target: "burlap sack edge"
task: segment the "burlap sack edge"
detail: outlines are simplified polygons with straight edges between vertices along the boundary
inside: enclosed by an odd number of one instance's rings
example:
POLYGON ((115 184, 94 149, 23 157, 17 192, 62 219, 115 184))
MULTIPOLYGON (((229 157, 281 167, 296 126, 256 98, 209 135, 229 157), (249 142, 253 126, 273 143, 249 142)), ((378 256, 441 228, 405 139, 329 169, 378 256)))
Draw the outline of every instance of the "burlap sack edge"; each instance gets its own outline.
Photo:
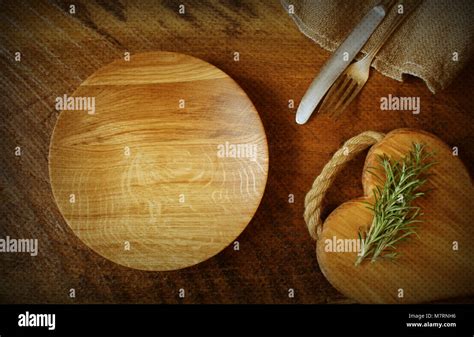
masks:
MULTIPOLYGON (((434 77, 427 72, 421 65, 415 63, 407 62, 403 63, 403 69, 389 62, 380 60, 379 58, 375 57, 371 66, 383 75, 403 83, 403 75, 406 74, 420 78, 424 81, 430 91, 434 94, 439 90, 444 89, 445 86, 434 77), (380 64, 384 64, 389 70, 383 70, 380 64)), ((304 23, 298 15, 288 13, 288 6, 291 4, 286 0, 280 0, 282 6, 286 13, 292 18, 299 30, 301 32, 306 36, 315 42, 321 47, 328 51, 333 52, 337 49, 338 45, 336 42, 325 36, 313 30, 304 23)), ((367 54, 363 48, 361 51, 362 55, 367 54)), ((359 54, 356 58, 357 59, 364 57, 359 54)))

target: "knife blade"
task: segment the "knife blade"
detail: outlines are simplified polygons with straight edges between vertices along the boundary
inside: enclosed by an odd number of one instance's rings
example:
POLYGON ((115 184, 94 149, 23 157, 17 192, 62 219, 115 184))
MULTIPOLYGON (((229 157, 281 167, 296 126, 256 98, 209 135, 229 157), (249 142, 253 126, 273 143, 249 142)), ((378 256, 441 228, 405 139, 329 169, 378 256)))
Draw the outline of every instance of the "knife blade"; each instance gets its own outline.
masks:
POLYGON ((324 64, 319 73, 313 81, 303 97, 298 107, 296 115, 296 122, 299 124, 305 124, 306 123, 321 100, 335 81, 350 64, 365 44, 377 27, 385 17, 387 12, 387 5, 382 3, 373 7, 362 19, 336 50, 326 63, 324 64))

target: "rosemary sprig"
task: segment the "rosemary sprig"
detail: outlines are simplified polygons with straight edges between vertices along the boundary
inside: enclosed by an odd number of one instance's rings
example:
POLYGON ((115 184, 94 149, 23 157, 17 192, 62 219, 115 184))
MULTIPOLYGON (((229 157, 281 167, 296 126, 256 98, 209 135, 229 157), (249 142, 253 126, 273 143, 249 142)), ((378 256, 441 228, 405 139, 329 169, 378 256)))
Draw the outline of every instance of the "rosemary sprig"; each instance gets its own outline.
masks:
POLYGON ((413 149, 401 161, 393 162, 385 155, 378 157, 385 174, 384 181, 372 171, 368 171, 383 183, 381 189, 378 185, 373 191, 375 200, 373 204, 367 203, 369 208, 375 213, 370 229, 358 233, 361 246, 361 250, 354 265, 359 265, 365 259, 370 258, 372 263, 380 257, 393 259, 397 256, 396 245, 408 239, 411 235, 416 234, 416 224, 422 221, 417 218, 421 215, 421 207, 414 206, 411 202, 427 193, 419 190, 425 183, 427 179, 427 170, 436 163, 427 161, 434 153, 426 153, 423 145, 414 142, 413 149))

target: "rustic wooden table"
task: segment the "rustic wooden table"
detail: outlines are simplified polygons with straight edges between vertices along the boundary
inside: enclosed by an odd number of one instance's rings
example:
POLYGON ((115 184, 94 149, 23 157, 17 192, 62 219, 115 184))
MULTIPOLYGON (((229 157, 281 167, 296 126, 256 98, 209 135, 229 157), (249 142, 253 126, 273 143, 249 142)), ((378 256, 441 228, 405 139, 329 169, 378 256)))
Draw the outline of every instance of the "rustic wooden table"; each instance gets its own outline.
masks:
MULTIPOLYGON (((39 238, 39 256, 0 254, 0 303, 342 303, 351 302, 333 288, 319 270, 315 255, 315 243, 309 238, 303 218, 303 199, 313 180, 334 152, 347 139, 365 130, 386 132, 399 127, 419 128, 435 134, 450 145, 459 147, 459 155, 471 172, 474 168, 473 115, 474 63, 447 89, 435 95, 431 94, 422 81, 409 77, 402 84, 374 72, 363 91, 338 121, 321 116, 313 117, 308 124, 301 126, 294 122, 296 108, 288 107, 288 101, 293 98, 296 106, 315 74, 330 54, 302 35, 277 1, 119 1, 115 3, 98 0, 94 2, 75 1, 75 14, 70 13, 70 1, 0 2, 1 85, 1 216, 0 237, 39 238), (255 104, 267 133, 270 155, 269 179, 263 200, 253 220, 239 238, 240 251, 231 246, 215 257, 194 267, 172 272, 146 272, 126 268, 104 259, 85 246, 73 233, 63 219, 53 199, 48 174, 48 145, 58 114, 54 107, 55 97, 70 93, 94 71, 129 52, 134 53, 158 50, 177 51, 201 58, 219 67, 238 82, 255 104), (421 97, 421 113, 380 111, 380 97, 389 95, 421 97), (179 15, 179 4, 184 4, 186 13, 179 15), (15 52, 21 52, 21 62, 15 62, 15 52), (16 146, 21 147, 22 156, 15 156, 16 146), (179 289, 185 289, 185 298, 180 298, 179 289), (290 288, 294 290, 294 299, 288 296, 290 288), (234 60, 234 52, 239 52, 239 61, 234 60), (71 289, 75 289, 75 298, 71 298, 71 289), (295 203, 288 202, 292 193, 295 203)), ((329 193, 325 209, 326 215, 339 204, 362 193, 360 178, 365 154, 361 154, 340 176, 329 193)), ((473 302, 469 298, 455 300, 473 302)))

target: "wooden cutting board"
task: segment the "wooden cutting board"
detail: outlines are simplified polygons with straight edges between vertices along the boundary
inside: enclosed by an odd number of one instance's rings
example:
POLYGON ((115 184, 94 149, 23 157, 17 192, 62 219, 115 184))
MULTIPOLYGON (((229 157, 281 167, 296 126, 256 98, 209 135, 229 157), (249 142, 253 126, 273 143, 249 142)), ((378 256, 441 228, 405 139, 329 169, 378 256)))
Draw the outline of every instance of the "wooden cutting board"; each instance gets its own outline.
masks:
POLYGON ((317 244, 317 256, 320 268, 332 285, 348 297, 363 303, 413 303, 440 300, 474 294, 474 227, 472 221, 474 214, 473 186, 469 174, 458 157, 453 155, 453 150, 436 137, 427 133, 400 129, 387 134, 383 140, 372 147, 367 157, 362 178, 365 196, 345 203, 333 211, 324 223, 322 232, 317 244), (439 163, 430 169, 431 175, 425 188, 434 189, 419 200, 418 204, 424 213, 417 231, 419 238, 414 237, 398 246, 399 256, 395 262, 380 260, 374 263, 366 262, 356 267, 354 264, 357 252, 339 252, 330 246, 330 241, 345 244, 351 241, 333 241, 357 239, 358 228, 363 228, 372 222, 373 214, 361 201, 373 201, 372 191, 376 183, 374 176, 366 170, 370 167, 377 167, 379 163, 377 156, 384 153, 396 160, 406 155, 411 148, 413 142, 427 144, 427 150, 436 152, 434 160, 439 163))
POLYGON ((75 105, 63 104, 50 144, 49 164, 51 185, 59 209, 74 233, 88 246, 107 259, 125 266, 145 270, 172 270, 197 264, 215 255, 236 239, 252 218, 263 196, 268 170, 268 153, 265 133, 257 111, 242 89, 226 74, 212 65, 193 57, 175 53, 155 52, 133 55, 130 60, 118 60, 100 69, 87 79, 73 94, 75 105), (95 99, 95 111, 80 106, 78 97, 95 99))

